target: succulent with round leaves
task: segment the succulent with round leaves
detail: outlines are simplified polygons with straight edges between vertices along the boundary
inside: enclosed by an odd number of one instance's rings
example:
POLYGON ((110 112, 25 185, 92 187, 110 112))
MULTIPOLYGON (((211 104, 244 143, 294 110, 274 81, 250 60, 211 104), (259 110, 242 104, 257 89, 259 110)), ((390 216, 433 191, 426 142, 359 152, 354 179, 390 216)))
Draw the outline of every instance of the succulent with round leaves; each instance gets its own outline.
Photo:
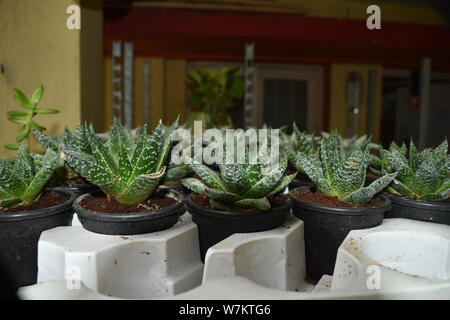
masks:
MULTIPOLYGON (((14 89, 14 98, 19 105, 23 107, 24 110, 16 110, 8 111, 7 115, 9 121, 21 125, 21 132, 17 135, 16 140, 17 143, 24 143, 28 146, 30 145, 29 138, 32 129, 42 131, 46 128, 38 124, 32 119, 39 114, 55 114, 59 112, 59 110, 47 108, 39 108, 37 107, 42 97, 44 90, 42 85, 33 92, 33 94, 29 100, 24 93, 18 89, 14 89)), ((3 147, 12 150, 18 150, 20 145, 8 144, 3 147)))
POLYGON ((411 140, 409 150, 405 152, 400 149, 395 147, 390 150, 385 150, 382 152, 384 161, 382 171, 387 172, 395 170, 398 174, 395 180, 388 186, 387 190, 393 194, 410 198, 420 201, 440 201, 449 199, 450 195, 450 155, 448 155, 448 143, 445 139, 439 146, 434 149, 427 148, 422 151, 418 150, 411 140))
POLYGON ((0 207, 9 207, 23 205, 28 205, 39 197, 44 187, 53 174, 54 170, 62 166, 63 162, 57 153, 50 149, 45 154, 34 157, 29 153, 28 149, 25 145, 21 145, 14 160, 7 160, 0 157, 0 207))
POLYGON ((125 204, 137 204, 147 199, 157 188, 164 176, 166 169, 166 161, 171 149, 172 144, 171 135, 178 126, 178 119, 168 128, 164 127, 161 120, 151 135, 147 134, 146 126, 133 138, 129 131, 115 119, 109 139, 105 142, 100 138, 96 136, 92 128, 84 124, 79 125, 72 135, 66 135, 63 143, 61 156, 79 175, 91 183, 98 186, 107 196, 125 204))
MULTIPOLYGON (((292 181, 297 173, 287 176, 284 175, 287 165, 287 159, 283 158, 274 165, 270 163, 269 148, 264 146, 260 148, 256 161, 249 160, 249 153, 247 147, 245 159, 242 163, 230 161, 225 159, 219 166, 219 172, 214 171, 207 166, 199 163, 192 163, 191 167, 200 178, 189 178, 183 179, 183 185, 194 192, 208 197, 212 207, 216 209, 223 209, 227 210, 235 206, 245 208, 255 208, 261 210, 270 210, 271 206, 267 196, 273 196, 283 191, 292 181)), ((224 159, 230 154, 225 151, 224 159)))
POLYGON ((340 140, 339 136, 336 132, 332 132, 328 137, 323 137, 319 148, 319 152, 315 154, 298 153, 297 157, 297 161, 300 166, 308 176, 325 195, 337 197, 339 201, 354 204, 367 204, 376 194, 382 190, 393 181, 397 173, 387 174, 371 183, 368 187, 364 187, 366 172, 369 163, 370 155, 370 149, 369 140, 360 146, 355 148, 349 153, 345 152, 340 145, 340 140))

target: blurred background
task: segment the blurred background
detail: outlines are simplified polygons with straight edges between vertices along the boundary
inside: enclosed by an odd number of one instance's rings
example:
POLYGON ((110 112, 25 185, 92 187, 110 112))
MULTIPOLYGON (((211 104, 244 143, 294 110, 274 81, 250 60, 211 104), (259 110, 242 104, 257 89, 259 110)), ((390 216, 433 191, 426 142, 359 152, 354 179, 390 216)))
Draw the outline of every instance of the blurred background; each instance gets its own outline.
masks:
MULTIPOLYGON (((226 118, 220 125, 232 127, 290 126, 294 120, 302 130, 318 133, 336 128, 344 136, 368 134, 385 146, 392 140, 400 142, 411 138, 421 146, 434 146, 450 135, 450 36, 449 1, 413 0, 170 0, 149 1, 88 0, 0 0, 0 145, 11 142, 21 129, 16 124, 8 122, 6 113, 18 107, 13 98, 13 88, 19 88, 29 95, 41 84, 46 88, 40 106, 59 109, 60 113, 50 116, 38 115, 48 134, 59 134, 66 126, 72 130, 80 121, 91 121, 98 132, 108 131, 114 115, 133 128, 147 122, 153 127, 160 118, 167 122, 173 121, 179 113, 183 123, 209 116, 212 120, 226 118), (379 5, 381 16, 381 29, 368 30, 366 23, 371 14, 366 12, 369 5, 379 5), (66 9, 73 4, 81 7, 81 29, 69 29, 66 22, 71 15, 66 9), (198 94, 210 97, 216 109, 212 110, 198 99, 198 94)), ((15 154, 1 147, 0 157, 15 154)))

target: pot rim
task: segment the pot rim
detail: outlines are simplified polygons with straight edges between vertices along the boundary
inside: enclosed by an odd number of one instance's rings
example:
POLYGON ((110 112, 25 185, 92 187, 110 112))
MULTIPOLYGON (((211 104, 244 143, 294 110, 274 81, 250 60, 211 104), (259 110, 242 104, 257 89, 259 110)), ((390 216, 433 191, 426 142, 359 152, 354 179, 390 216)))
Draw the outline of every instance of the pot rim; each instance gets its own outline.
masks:
POLYGON ((43 190, 50 192, 55 192, 69 196, 68 199, 64 202, 58 205, 42 209, 24 212, 26 211, 11 213, 0 214, 0 222, 19 221, 37 219, 44 217, 52 216, 66 211, 71 208, 73 203, 78 196, 72 192, 68 190, 43 190))
POLYGON ((50 191, 68 191, 75 192, 83 190, 86 190, 86 193, 92 192, 100 189, 97 186, 93 185, 83 185, 81 186, 74 187, 64 186, 59 186, 49 187, 45 188, 45 190, 50 191))
POLYGON ((227 218, 225 217, 234 218, 254 218, 269 214, 270 213, 275 214, 284 212, 292 208, 292 202, 290 198, 283 194, 276 195, 281 198, 285 200, 284 204, 278 207, 267 210, 247 211, 249 212, 237 211, 221 210, 206 208, 196 203, 191 197, 198 194, 192 191, 186 198, 186 204, 190 213, 192 214, 191 208, 197 213, 214 217, 227 218))
POLYGON ((393 203, 407 207, 409 207, 427 210, 428 209, 439 211, 446 211, 450 213, 450 203, 431 202, 421 201, 399 196, 386 192, 386 197, 393 203))
POLYGON ((383 201, 383 203, 377 206, 373 207, 363 207, 359 208, 343 207, 333 207, 306 201, 299 199, 292 194, 294 192, 302 189, 304 190, 310 187, 305 186, 296 188, 288 192, 288 194, 292 201, 294 206, 300 207, 305 209, 322 213, 328 213, 340 215, 346 215, 350 216, 355 215, 377 215, 386 211, 390 210, 391 204, 389 198, 382 194, 377 195, 375 199, 377 198, 383 201))
POLYGON ((94 221, 109 222, 130 222, 152 220, 178 214, 185 204, 185 200, 183 195, 181 192, 174 190, 167 190, 167 193, 171 193, 175 194, 179 201, 175 204, 171 205, 167 207, 155 210, 150 210, 132 213, 114 213, 96 212, 86 209, 80 205, 81 201, 88 197, 95 197, 94 195, 89 193, 81 195, 74 201, 73 206, 74 211, 80 218, 94 221))

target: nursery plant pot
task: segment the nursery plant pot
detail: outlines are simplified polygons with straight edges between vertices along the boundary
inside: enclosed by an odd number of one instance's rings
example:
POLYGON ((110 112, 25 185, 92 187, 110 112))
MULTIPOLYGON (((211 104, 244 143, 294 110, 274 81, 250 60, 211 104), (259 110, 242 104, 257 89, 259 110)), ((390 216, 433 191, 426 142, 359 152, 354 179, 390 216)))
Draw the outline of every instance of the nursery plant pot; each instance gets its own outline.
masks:
POLYGON ((177 199, 177 203, 161 209, 130 213, 114 213, 94 212, 84 208, 81 204, 82 201, 96 196, 95 194, 84 194, 76 199, 73 206, 83 227, 88 230, 96 233, 112 235, 132 235, 149 233, 168 229, 177 223, 180 216, 184 214, 186 210, 184 201, 184 197, 180 192, 169 189, 164 190, 158 190, 157 192, 177 199))
POLYGON ((200 205, 193 200, 194 193, 191 193, 186 200, 186 204, 193 221, 197 224, 199 232, 199 240, 201 259, 204 261, 207 250, 214 245, 235 233, 247 233, 264 231, 276 228, 282 225, 290 213, 291 207, 291 201, 287 196, 281 195, 277 196, 285 200, 284 204, 268 211, 257 211, 243 212, 220 210, 216 210, 204 207, 200 205))
POLYGON ((16 289, 20 287, 30 285, 36 283, 37 279, 37 247, 39 238, 42 232, 49 229, 60 226, 69 226, 71 222, 73 213, 72 205, 77 196, 69 191, 54 191, 61 195, 67 201, 56 206, 27 212, 7 213, 0 213, 0 269, 3 269, 11 281, 12 286, 16 289))
POLYGON ((78 196, 88 193, 98 192, 100 190, 97 186, 93 185, 84 185, 82 186, 71 187, 65 186, 51 187, 47 187, 46 190, 51 191, 68 191, 73 193, 78 196))
POLYGON ((308 187, 312 187, 314 184, 311 182, 304 181, 302 180, 295 179, 288 185, 288 189, 291 190, 301 187, 305 186, 308 187))
POLYGON ((344 207, 335 207, 318 204, 301 200, 292 194, 295 192, 303 193, 308 191, 309 187, 301 187, 291 191, 289 194, 293 204, 293 212, 295 216, 304 222, 305 248, 306 267, 308 276, 311 280, 317 281, 325 274, 332 276, 336 259, 337 251, 342 242, 351 230, 372 228, 381 224, 383 220, 385 212, 389 210, 390 206, 390 202, 388 198, 383 195, 376 197, 383 202, 375 207, 352 208, 344 207))
POLYGON ((443 224, 450 225, 450 202, 425 202, 396 196, 388 193, 387 196, 391 202, 391 207, 390 211, 386 213, 386 218, 402 218, 443 224))

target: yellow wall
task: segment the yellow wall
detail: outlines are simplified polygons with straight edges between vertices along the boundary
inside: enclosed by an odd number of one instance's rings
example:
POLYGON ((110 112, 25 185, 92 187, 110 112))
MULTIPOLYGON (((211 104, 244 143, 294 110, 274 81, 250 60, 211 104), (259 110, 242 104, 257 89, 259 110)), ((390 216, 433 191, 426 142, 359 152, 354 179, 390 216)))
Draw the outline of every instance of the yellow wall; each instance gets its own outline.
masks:
POLYGON ((345 136, 347 129, 348 106, 346 100, 346 83, 347 77, 350 72, 358 72, 362 75, 363 85, 363 93, 364 95, 362 105, 360 105, 358 127, 357 133, 361 135, 365 134, 367 129, 367 100, 369 72, 372 69, 376 71, 376 84, 375 88, 376 92, 375 97, 375 114, 373 140, 378 142, 380 131, 381 111, 382 89, 382 67, 377 65, 362 65, 340 64, 333 64, 331 68, 331 81, 330 104, 330 129, 336 128, 339 132, 345 136))
MULTIPOLYGON (((150 111, 150 127, 154 128, 160 118, 166 124, 173 122, 179 114, 182 121, 185 119, 187 106, 186 97, 186 87, 185 83, 186 73, 186 60, 136 57, 134 60, 134 103, 133 126, 135 127, 144 125, 143 115, 144 93, 144 79, 143 70, 144 60, 148 59, 150 62, 151 77, 150 88, 151 92, 150 111)), ((105 122, 104 131, 109 130, 112 120, 112 70, 111 58, 107 57, 104 61, 104 80, 105 86, 104 95, 104 116, 105 122)))
POLYGON ((41 1, 31 0, 1 0, 0 5, 0 62, 5 68, 5 73, 0 75, 0 156, 12 156, 14 152, 7 151, 2 146, 7 143, 15 143, 15 136, 20 132, 20 126, 7 121, 6 116, 7 111, 20 108, 12 98, 13 88, 19 88, 29 96, 37 86, 42 84, 46 88, 40 106, 59 109, 60 113, 56 115, 36 115, 36 122, 45 126, 49 134, 56 134, 62 131, 66 125, 71 129, 84 118, 103 119, 95 116, 95 108, 102 108, 102 82, 95 83, 97 77, 101 77, 101 43, 101 11, 91 7, 82 9, 82 18, 81 27, 90 30, 89 41, 94 43, 91 47, 91 53, 89 58, 81 51, 82 43, 88 45, 82 36, 80 30, 69 30, 66 26, 67 13, 66 8, 70 5, 80 3, 73 0, 45 0, 41 1), (86 67, 90 73, 87 77, 86 67))

